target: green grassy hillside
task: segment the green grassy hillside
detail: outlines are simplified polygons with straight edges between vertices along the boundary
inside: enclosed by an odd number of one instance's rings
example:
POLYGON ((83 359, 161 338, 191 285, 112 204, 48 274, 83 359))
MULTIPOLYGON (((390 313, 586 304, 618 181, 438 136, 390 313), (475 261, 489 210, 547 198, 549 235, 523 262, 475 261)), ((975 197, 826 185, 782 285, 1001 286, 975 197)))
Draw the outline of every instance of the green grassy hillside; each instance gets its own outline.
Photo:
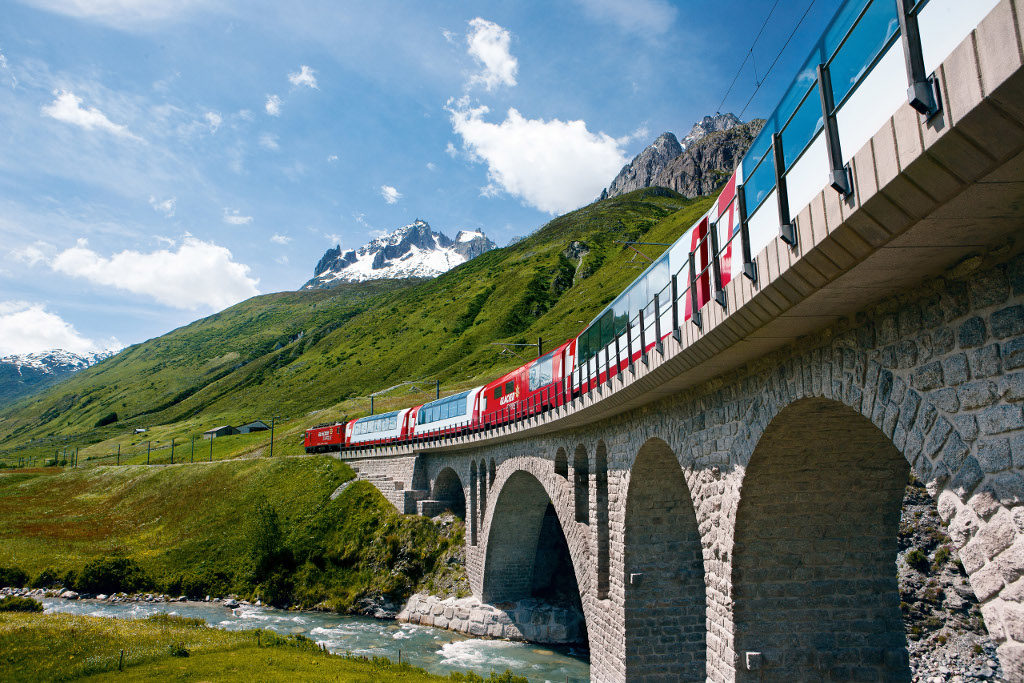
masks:
MULTIPOLYGON (((300 432, 311 423, 368 411, 367 394, 411 379, 441 379, 443 391, 473 385, 528 360, 529 352, 518 358, 501 355, 495 341, 535 342, 541 336, 549 347, 573 336, 642 270, 619 240, 671 242, 707 208, 711 199, 688 200, 669 190, 653 188, 598 202, 555 219, 523 241, 487 253, 427 282, 369 282, 323 291, 282 293, 257 297, 158 338, 134 346, 59 385, 0 411, 0 450, 7 452, 33 444, 52 457, 55 445, 70 435, 75 445, 96 444, 84 457, 112 454, 118 444, 130 447, 130 428, 164 425, 143 438, 164 445, 173 437, 180 442, 212 426, 280 415, 289 419, 280 434, 283 452, 294 452, 300 432), (114 411, 119 420, 102 428, 94 425, 114 411)), ((378 406, 414 404, 429 394, 396 394, 378 406)), ((225 456, 263 450, 267 436, 257 443, 226 449, 225 456)), ((653 257, 661 248, 646 248, 653 257)))
POLYGON ((460 566, 447 561, 462 545, 461 526, 444 528, 425 518, 400 516, 369 483, 355 482, 332 501, 329 494, 354 476, 349 466, 327 456, 241 460, 200 465, 159 467, 100 467, 72 470, 0 471, 0 568, 17 569, 42 586, 54 576, 59 583, 88 590, 82 583, 86 566, 112 556, 132 559, 146 576, 135 588, 200 597, 209 594, 259 596, 274 603, 309 607, 320 605, 338 611, 351 611, 360 598, 381 596, 402 600, 418 588, 457 593, 465 580, 460 566))

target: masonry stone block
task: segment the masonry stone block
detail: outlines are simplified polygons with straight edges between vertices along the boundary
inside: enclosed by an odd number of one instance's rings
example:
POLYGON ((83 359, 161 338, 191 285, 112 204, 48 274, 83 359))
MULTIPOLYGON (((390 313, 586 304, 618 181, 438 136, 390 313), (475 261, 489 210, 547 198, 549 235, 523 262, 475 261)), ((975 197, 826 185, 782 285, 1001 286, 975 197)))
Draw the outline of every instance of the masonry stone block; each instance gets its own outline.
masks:
POLYGON ((958 342, 961 349, 970 349, 982 345, 987 337, 984 319, 979 316, 975 316, 970 318, 961 324, 958 331, 958 342))

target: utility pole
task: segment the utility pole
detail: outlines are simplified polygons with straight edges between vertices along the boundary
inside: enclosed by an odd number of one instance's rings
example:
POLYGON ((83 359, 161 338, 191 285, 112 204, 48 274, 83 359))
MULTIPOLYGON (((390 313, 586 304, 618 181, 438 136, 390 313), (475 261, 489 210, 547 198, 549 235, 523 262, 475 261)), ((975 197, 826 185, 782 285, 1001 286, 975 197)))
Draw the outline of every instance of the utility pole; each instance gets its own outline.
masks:
POLYGON ((170 458, 170 463, 174 465, 174 455, 175 441, 175 437, 172 437, 171 447, 170 458))
POLYGON ((370 397, 371 401, 370 410, 370 415, 374 415, 374 396, 372 393, 370 397))
POLYGON ((211 434, 210 441, 210 446, 209 461, 212 462, 213 458, 213 442, 214 436, 215 435, 211 434))
POLYGON ((440 383, 439 379, 435 379, 435 399, 439 399, 440 397, 440 383))
POLYGON ((121 464, 120 463, 120 454, 121 448, 120 444, 118 444, 117 449, 117 465, 121 464))
POLYGON ((147 441, 147 465, 151 464, 150 463, 151 443, 151 441, 147 441))
POLYGON ((190 459, 190 463, 194 463, 194 455, 195 437, 193 434, 191 437, 191 446, 190 459))
POLYGON ((271 428, 270 449, 269 457, 273 458, 274 437, 275 421, 281 417, 279 416, 272 416, 271 428))

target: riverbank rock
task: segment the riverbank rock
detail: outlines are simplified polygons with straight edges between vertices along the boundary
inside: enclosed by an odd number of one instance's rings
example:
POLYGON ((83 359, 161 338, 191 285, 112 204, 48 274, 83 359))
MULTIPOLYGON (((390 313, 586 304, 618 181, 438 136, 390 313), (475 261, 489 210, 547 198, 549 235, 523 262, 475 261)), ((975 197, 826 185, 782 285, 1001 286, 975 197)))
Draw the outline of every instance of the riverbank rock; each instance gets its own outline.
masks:
POLYGON ((582 615, 576 610, 566 606, 530 599, 496 605, 484 604, 475 597, 455 598, 443 598, 421 593, 412 596, 397 616, 397 621, 442 628, 474 636, 497 638, 546 644, 568 644, 586 641, 586 632, 582 615))
POLYGON ((78 593, 74 591, 70 590, 65 590, 67 591, 62 592, 59 597, 70 600, 76 600, 80 597, 78 593))

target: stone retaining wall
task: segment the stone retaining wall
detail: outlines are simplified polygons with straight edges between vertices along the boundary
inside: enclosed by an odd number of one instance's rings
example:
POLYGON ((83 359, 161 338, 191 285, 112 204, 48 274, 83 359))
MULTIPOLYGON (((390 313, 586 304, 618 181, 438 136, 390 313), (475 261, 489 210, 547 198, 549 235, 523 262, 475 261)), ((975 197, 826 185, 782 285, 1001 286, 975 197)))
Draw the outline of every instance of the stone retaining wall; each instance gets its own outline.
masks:
POLYGON ((567 644, 587 641, 582 614, 572 609, 531 599, 501 604, 497 606, 484 603, 474 597, 444 599, 421 593, 412 596, 397 617, 397 621, 447 629, 469 635, 548 644, 567 644))

